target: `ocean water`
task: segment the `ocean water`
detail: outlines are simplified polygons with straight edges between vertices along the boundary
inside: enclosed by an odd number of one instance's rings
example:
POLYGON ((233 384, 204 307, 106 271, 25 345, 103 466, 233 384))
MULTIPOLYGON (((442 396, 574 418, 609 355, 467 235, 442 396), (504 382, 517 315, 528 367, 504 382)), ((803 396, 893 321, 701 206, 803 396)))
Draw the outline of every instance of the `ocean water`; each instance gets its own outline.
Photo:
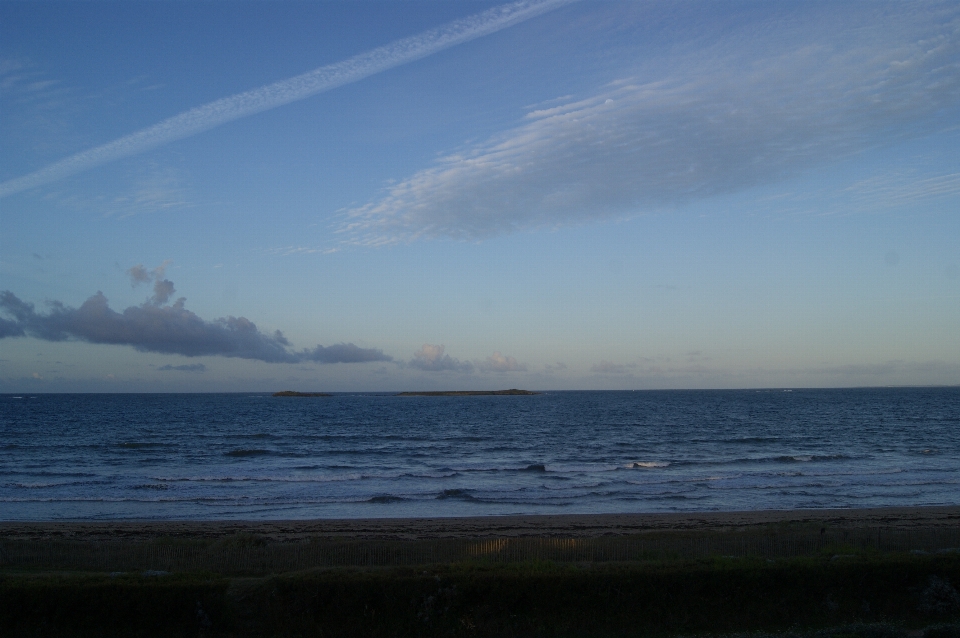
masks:
POLYGON ((651 512, 960 504, 960 387, 832 390, 730 391, 550 392, 535 396, 446 397, 398 397, 385 394, 341 394, 323 398, 274 398, 268 394, 0 395, 0 520, 33 520, 128 518, 179 519, 263 519, 409 517, 550 513, 651 512))

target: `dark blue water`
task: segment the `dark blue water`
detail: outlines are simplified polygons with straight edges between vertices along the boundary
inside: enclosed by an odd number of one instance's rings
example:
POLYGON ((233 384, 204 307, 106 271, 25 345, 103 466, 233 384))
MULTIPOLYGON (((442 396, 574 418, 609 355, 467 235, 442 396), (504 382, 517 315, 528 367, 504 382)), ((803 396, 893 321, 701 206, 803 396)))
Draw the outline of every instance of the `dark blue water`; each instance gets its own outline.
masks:
POLYGON ((444 516, 536 513, 644 512, 960 504, 960 388, 761 391, 562 392, 531 396, 459 397, 400 397, 370 394, 337 395, 329 398, 277 398, 261 394, 99 395, 0 395, 0 519, 195 518, 286 518, 444 516))

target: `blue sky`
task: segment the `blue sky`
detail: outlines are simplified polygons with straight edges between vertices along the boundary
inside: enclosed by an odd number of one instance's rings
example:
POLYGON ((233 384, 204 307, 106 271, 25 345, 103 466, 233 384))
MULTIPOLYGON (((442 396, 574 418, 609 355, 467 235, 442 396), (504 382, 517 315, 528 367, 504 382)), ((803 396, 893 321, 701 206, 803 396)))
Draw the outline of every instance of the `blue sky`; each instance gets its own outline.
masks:
POLYGON ((531 0, 523 2, 0 2, 0 392, 482 389, 605 389, 960 384, 960 3, 575 2, 531 0))

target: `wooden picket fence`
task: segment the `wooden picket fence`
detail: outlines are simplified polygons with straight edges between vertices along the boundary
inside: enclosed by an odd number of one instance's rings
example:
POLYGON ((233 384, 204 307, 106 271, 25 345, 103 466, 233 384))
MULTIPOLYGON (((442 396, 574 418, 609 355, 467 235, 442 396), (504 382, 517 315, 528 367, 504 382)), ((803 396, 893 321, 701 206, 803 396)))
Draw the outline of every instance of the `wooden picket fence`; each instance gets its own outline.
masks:
POLYGON ((0 540, 0 569, 88 570, 102 572, 151 571, 164 572, 201 571, 229 575, 278 573, 328 567, 421 565, 470 561, 504 563, 530 561, 581 562, 643 561, 708 557, 712 556, 778 558, 868 550, 887 552, 960 552, 960 527, 917 530, 865 528, 856 529, 748 532, 670 532, 588 538, 527 537, 484 539, 462 539, 454 538, 404 541, 316 539, 302 542, 264 542, 252 536, 240 536, 217 541, 190 541, 174 540, 130 541, 0 540))

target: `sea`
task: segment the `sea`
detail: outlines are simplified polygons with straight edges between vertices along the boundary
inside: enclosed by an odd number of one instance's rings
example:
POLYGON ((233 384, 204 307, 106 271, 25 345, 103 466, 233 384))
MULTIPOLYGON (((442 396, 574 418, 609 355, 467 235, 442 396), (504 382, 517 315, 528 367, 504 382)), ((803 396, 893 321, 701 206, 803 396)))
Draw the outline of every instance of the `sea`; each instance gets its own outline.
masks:
POLYGON ((197 519, 287 519, 474 516, 521 514, 629 513, 937 505, 960 505, 960 388, 917 388, 586 392, 547 392, 531 396, 406 397, 384 393, 336 394, 326 397, 274 397, 269 393, 189 394, 0 394, 0 520, 197 519))

